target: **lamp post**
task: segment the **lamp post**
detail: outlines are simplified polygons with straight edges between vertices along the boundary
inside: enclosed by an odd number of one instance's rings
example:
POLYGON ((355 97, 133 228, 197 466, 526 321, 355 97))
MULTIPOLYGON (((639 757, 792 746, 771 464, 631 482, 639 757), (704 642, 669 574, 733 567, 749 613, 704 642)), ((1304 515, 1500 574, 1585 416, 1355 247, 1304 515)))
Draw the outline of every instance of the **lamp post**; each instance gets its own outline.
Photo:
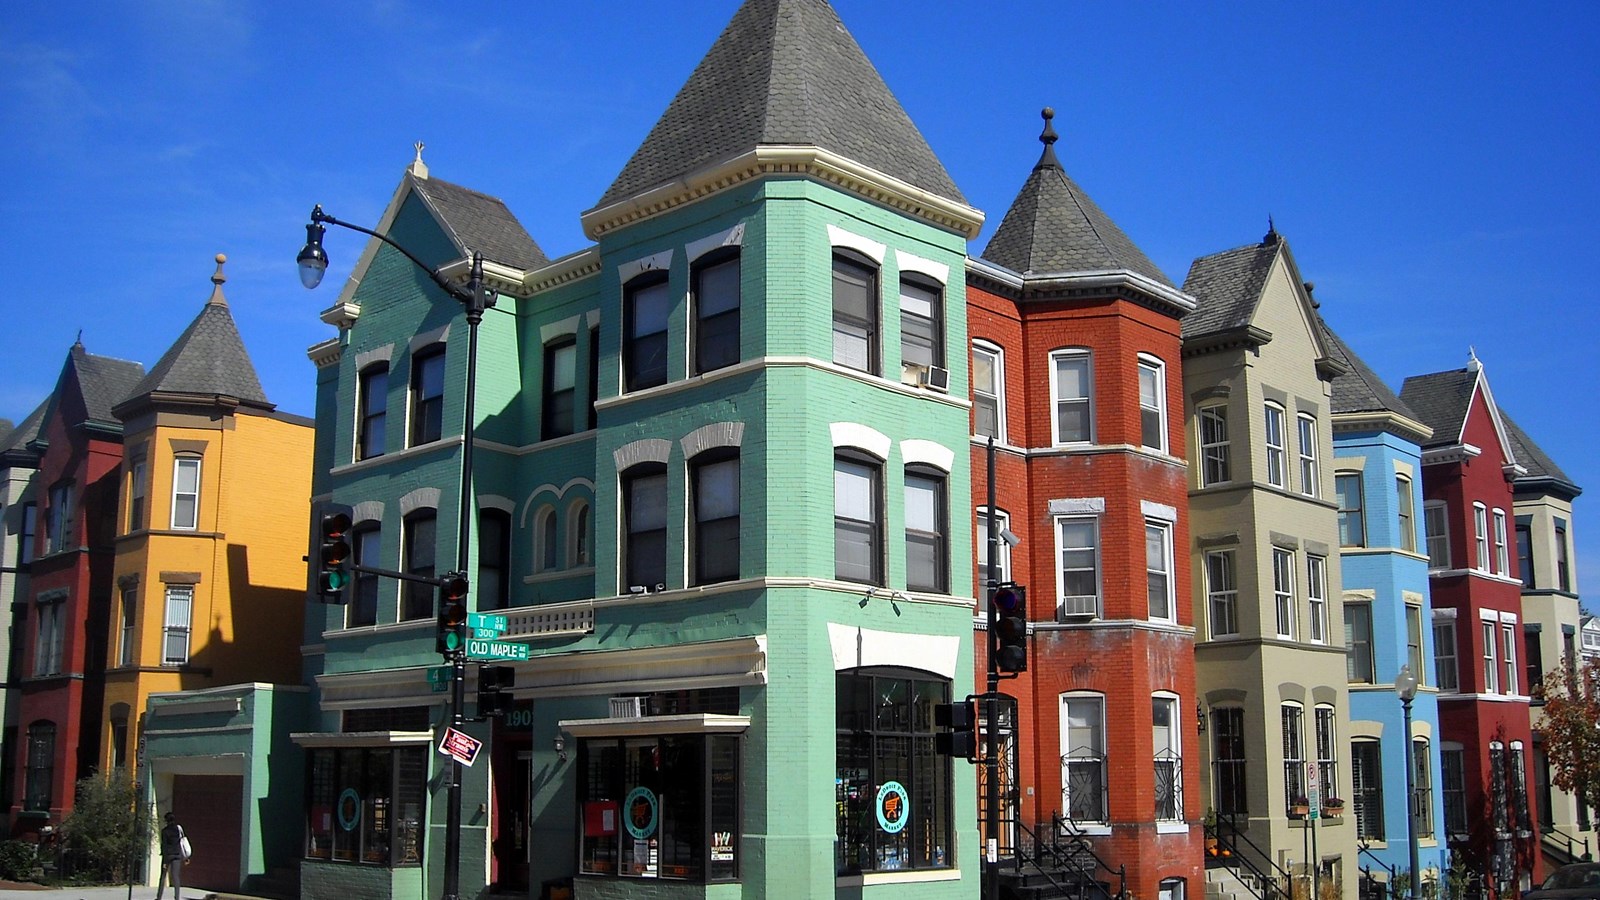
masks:
POLYGON ((1404 760, 1406 780, 1406 806, 1411 898, 1420 897, 1420 878, 1418 837, 1416 828, 1415 765, 1412 735, 1412 705, 1418 685, 1417 679, 1407 664, 1402 667, 1396 679, 1395 690, 1403 706, 1403 724, 1404 760))
MULTIPOLYGON (((483 255, 474 251, 466 287, 456 285, 387 235, 326 215, 319 204, 313 207, 307 227, 307 242, 296 258, 303 286, 312 290, 320 284, 329 262, 321 242, 327 223, 368 235, 394 248, 425 273, 442 290, 464 307, 468 328, 467 359, 459 499, 459 518, 457 538, 457 572, 470 586, 468 536, 471 526, 475 424, 475 391, 477 356, 477 331, 485 310, 495 305, 483 287, 483 255)), ((461 805, 461 763, 451 755, 449 767, 448 803, 442 900, 459 900, 461 805)), ((460 730, 464 723, 464 686, 466 662, 464 649, 456 651, 450 658, 451 671, 450 712, 453 728, 460 730)))

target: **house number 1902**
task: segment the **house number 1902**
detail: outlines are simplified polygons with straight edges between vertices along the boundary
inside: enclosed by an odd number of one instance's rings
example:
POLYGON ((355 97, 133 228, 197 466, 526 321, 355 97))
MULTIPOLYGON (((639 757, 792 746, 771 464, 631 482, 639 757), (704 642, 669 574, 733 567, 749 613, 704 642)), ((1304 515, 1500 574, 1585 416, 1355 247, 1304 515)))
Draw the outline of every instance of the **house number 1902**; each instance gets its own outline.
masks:
POLYGON ((529 728, 532 724, 532 707, 515 707, 508 712, 505 719, 505 725, 509 728, 529 728))

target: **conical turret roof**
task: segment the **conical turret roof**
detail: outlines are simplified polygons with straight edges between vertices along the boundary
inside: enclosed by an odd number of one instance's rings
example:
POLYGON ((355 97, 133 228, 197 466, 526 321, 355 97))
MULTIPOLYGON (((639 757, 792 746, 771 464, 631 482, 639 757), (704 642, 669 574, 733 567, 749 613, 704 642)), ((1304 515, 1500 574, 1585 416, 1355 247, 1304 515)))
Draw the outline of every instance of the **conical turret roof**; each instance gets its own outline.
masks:
POLYGON ((811 146, 826 150, 944 198, 965 204, 963 196, 877 71, 826 0, 746 0, 599 202, 600 208, 763 146, 811 146))

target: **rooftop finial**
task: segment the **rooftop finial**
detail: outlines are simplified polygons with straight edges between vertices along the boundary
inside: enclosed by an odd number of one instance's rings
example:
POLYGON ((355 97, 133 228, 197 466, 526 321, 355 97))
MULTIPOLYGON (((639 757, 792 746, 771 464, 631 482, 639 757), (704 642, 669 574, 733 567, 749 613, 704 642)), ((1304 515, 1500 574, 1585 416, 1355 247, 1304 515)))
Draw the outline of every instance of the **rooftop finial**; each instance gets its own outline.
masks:
POLYGON ((1467 365, 1467 371, 1475 373, 1481 370, 1482 366, 1481 361, 1477 358, 1474 345, 1469 345, 1469 361, 1467 365))
POLYGON ((1052 121, 1055 114, 1053 108, 1046 107, 1041 110, 1041 115, 1044 121, 1044 127, 1039 137, 1044 149, 1036 168, 1049 167, 1061 168, 1053 148, 1059 137, 1053 126, 1052 121))
POLYGON ((1261 243, 1265 246, 1274 246, 1281 240, 1280 235, 1276 232, 1275 225, 1272 215, 1269 213, 1268 220, 1269 226, 1267 234, 1263 238, 1261 243))
POLYGON ((429 176, 429 170, 422 158, 422 154, 425 146, 424 142, 418 140, 414 145, 415 152, 416 156, 413 162, 408 168, 410 174, 420 179, 427 179, 429 176))
POLYGON ((211 296, 208 300, 208 304, 221 305, 227 305, 223 293, 222 286, 227 279, 223 271, 223 266, 228 259, 223 253, 216 253, 215 260, 217 267, 210 279, 214 286, 211 296))
POLYGON ((75 346, 82 347, 82 329, 80 328, 77 332, 75 340, 75 346))

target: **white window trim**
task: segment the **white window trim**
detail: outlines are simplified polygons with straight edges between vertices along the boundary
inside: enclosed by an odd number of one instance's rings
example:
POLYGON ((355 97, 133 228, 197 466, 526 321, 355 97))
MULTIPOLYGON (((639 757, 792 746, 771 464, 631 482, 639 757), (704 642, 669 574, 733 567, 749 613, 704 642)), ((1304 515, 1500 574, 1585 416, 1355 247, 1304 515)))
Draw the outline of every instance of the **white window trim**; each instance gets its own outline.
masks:
POLYGON ((1300 493, 1313 497, 1319 496, 1320 471, 1316 444, 1318 440, 1316 417, 1302 413, 1296 416, 1300 485, 1300 493), (1306 439, 1307 432, 1305 426, 1309 426, 1309 443, 1306 439))
POLYGON ((1196 412, 1196 424, 1197 428, 1196 443, 1199 449, 1198 468, 1200 486, 1204 487, 1232 483, 1231 429, 1226 440, 1219 443, 1209 444, 1205 442, 1205 419, 1208 412, 1221 410, 1221 420, 1226 431, 1232 428, 1228 418, 1228 407, 1226 403, 1212 403, 1198 408, 1196 412), (1206 474, 1206 454, 1207 448, 1224 448, 1228 463, 1228 478, 1214 481, 1208 480, 1206 474))
POLYGON ((1157 444, 1153 445, 1143 443, 1142 424, 1142 414, 1146 407, 1140 398, 1141 425, 1140 445, 1147 449, 1163 453, 1168 452, 1168 431, 1166 366, 1162 360, 1150 354, 1140 353, 1137 357, 1138 365, 1141 375, 1145 371, 1154 371, 1156 382, 1155 410, 1158 420, 1157 444))
POLYGON ((172 530, 183 530, 190 531, 197 530, 200 516, 200 507, 199 500, 201 491, 203 470, 201 457, 183 456, 174 459, 171 505, 169 512, 169 522, 172 530), (178 499, 180 495, 189 496, 189 492, 180 492, 178 487, 179 481, 179 473, 186 464, 193 464, 195 488, 192 494, 194 499, 193 522, 182 524, 178 521, 178 499))
POLYGON ((1509 576, 1509 566, 1507 536, 1507 516, 1503 509, 1496 508, 1492 511, 1493 523, 1493 529, 1491 536, 1494 546, 1493 552, 1494 570, 1495 574, 1509 576))
POLYGON ((1207 551, 1204 556, 1202 576, 1205 580, 1206 611, 1209 633, 1213 639, 1220 637, 1235 637, 1239 635, 1239 595, 1237 569, 1237 551, 1229 549, 1207 551), (1214 555, 1227 555, 1232 557, 1231 569, 1234 581, 1231 588, 1220 593, 1231 594, 1230 605, 1233 611, 1233 630, 1224 632, 1217 631, 1214 615, 1215 609, 1215 598, 1219 592, 1212 591, 1209 560, 1214 555))
POLYGON ((1095 402, 1094 363, 1092 351, 1086 348, 1065 348, 1049 353, 1050 413, 1052 444, 1056 446, 1089 446, 1095 442, 1095 402), (1083 440, 1062 440, 1059 428, 1059 417, 1060 404, 1068 400, 1077 401, 1077 397, 1065 398, 1061 395, 1059 380, 1057 376, 1057 361, 1063 359, 1082 359, 1086 362, 1085 395, 1083 399, 1087 404, 1087 438, 1083 440))
POLYGON ((1477 571, 1486 573, 1490 572, 1489 547, 1487 508, 1482 502, 1474 502, 1474 538, 1476 553, 1473 568, 1477 571))
POLYGON ((1398 472, 1395 477, 1395 485, 1397 509, 1396 519, 1400 527, 1400 533, 1396 544, 1399 548, 1408 552, 1416 552, 1416 523, 1415 519, 1416 483, 1410 475, 1398 472), (1406 485, 1403 494, 1400 485, 1406 485))
MULTIPOLYGON (((1063 770, 1061 803, 1063 811, 1071 811, 1067 792, 1070 782, 1065 771, 1070 750, 1069 744, 1067 704, 1075 700, 1093 700, 1098 704, 1099 722, 1096 730, 1099 743, 1099 757, 1105 782, 1106 793, 1104 814, 1109 818, 1110 812, 1110 774, 1108 737, 1106 729, 1106 694, 1094 691, 1072 691, 1059 694, 1060 707, 1058 745, 1063 770)), ((1110 824, 1098 822, 1079 823, 1074 821, 1075 830, 1079 833, 1090 834, 1110 834, 1110 824)))
POLYGON ((1519 681, 1517 643, 1522 631, 1514 622, 1509 624, 1503 622, 1500 626, 1500 633, 1503 655, 1502 661, 1503 665, 1502 693, 1513 696, 1519 694, 1519 681))
MULTIPOLYGON (((972 353, 983 352, 993 358, 996 416, 995 441, 998 445, 1006 442, 1006 409, 1005 390, 1004 349, 998 345, 988 341, 979 339, 972 341, 972 353)), ((977 434, 974 427, 974 437, 987 438, 977 434)))
POLYGON ((179 585, 167 585, 164 591, 164 602, 162 640, 162 665, 170 667, 182 666, 187 664, 192 654, 192 627, 196 592, 193 585, 181 584, 179 585), (186 593, 188 615, 186 621, 179 623, 173 621, 174 595, 186 593), (171 636, 180 633, 184 636, 184 651, 181 659, 171 656, 168 652, 168 641, 171 636))
POLYGON ((556 545, 557 551, 555 563, 549 565, 545 551, 549 542, 556 539, 558 534, 558 518, 556 506, 545 504, 534 512, 533 547, 533 558, 532 571, 536 573, 559 570, 562 566, 559 541, 556 545))
POLYGON ((1266 483, 1275 487, 1288 489, 1287 459, 1286 410, 1282 405, 1268 400, 1263 406, 1263 440, 1266 483), (1278 429, 1278 443, 1272 443, 1271 424, 1276 413, 1278 429), (1278 480, 1273 480, 1272 474, 1274 457, 1278 464, 1278 480))
MULTIPOLYGON (((1182 786, 1183 745, 1182 741, 1183 705, 1182 698, 1176 693, 1162 690, 1152 692, 1152 703, 1158 700, 1170 702, 1172 709, 1169 746, 1165 747, 1154 747, 1155 751, 1170 750, 1178 762, 1179 779, 1178 788, 1180 813, 1183 807, 1182 796, 1182 786)), ((1157 819, 1158 825, 1162 823, 1171 824, 1182 820, 1157 819)))
POLYGON ((1308 626, 1310 633, 1308 637, 1313 644, 1328 644, 1329 630, 1327 592, 1327 558, 1319 555, 1307 554, 1307 597, 1309 612, 1308 626))
MULTIPOLYGON (((1057 580, 1056 607, 1058 618, 1064 615, 1083 615, 1081 611, 1066 613, 1065 574, 1063 563, 1062 524, 1068 521, 1087 521, 1093 525, 1095 590, 1093 597, 1095 618, 1102 616, 1104 611, 1103 596, 1102 559, 1100 515, 1054 515, 1052 521, 1055 555, 1053 563, 1057 580)), ((1081 601, 1081 595, 1073 595, 1074 599, 1081 601)))
MULTIPOLYGON (((1009 529, 1009 513, 1002 509, 995 509, 995 518, 998 524, 998 533, 1003 537, 997 541, 998 550, 999 576, 998 580, 1002 582, 1010 580, 1011 570, 1011 546, 1004 540, 1003 536, 1009 529)), ((978 550, 973 554, 978 566, 977 578, 980 585, 984 584, 988 578, 987 569, 978 553, 987 551, 988 537, 986 529, 978 525, 979 517, 985 517, 988 510, 988 506, 977 506, 974 511, 975 540, 978 550)))
MULTIPOLYGON (((1160 622, 1175 623, 1177 619, 1176 581, 1173 531, 1172 523, 1158 518, 1145 517, 1146 538, 1150 528, 1158 528, 1162 537, 1163 564, 1165 568, 1166 596, 1166 605, 1169 614, 1165 616, 1148 615, 1149 620, 1160 622)), ((1147 557, 1146 563, 1147 581, 1150 573, 1147 557)))
POLYGON ((1271 551, 1272 593, 1274 601, 1274 621, 1275 635, 1281 639, 1294 640, 1295 622, 1295 577, 1294 552, 1283 548, 1273 547, 1271 551), (1288 563, 1284 570, 1289 581, 1286 591, 1279 591, 1277 581, 1279 572, 1278 563, 1279 558, 1286 558, 1288 563), (1288 632, 1279 627, 1278 614, 1280 606, 1288 612, 1288 632))
POLYGON ((1490 694, 1500 693, 1499 647, 1500 639, 1498 624, 1493 620, 1485 619, 1480 622, 1480 634, 1484 644, 1482 658, 1484 669, 1484 692, 1490 694))
POLYGON ((1429 568, 1434 571, 1440 571, 1450 569, 1453 559, 1448 523, 1448 505, 1443 501, 1425 501, 1423 507, 1424 545, 1424 553, 1429 556, 1429 568), (1436 537, 1442 542, 1444 565, 1436 565, 1428 551, 1428 546, 1436 537), (1442 526, 1440 533, 1436 536, 1428 526, 1429 513, 1433 510, 1438 510, 1438 517, 1442 526))

